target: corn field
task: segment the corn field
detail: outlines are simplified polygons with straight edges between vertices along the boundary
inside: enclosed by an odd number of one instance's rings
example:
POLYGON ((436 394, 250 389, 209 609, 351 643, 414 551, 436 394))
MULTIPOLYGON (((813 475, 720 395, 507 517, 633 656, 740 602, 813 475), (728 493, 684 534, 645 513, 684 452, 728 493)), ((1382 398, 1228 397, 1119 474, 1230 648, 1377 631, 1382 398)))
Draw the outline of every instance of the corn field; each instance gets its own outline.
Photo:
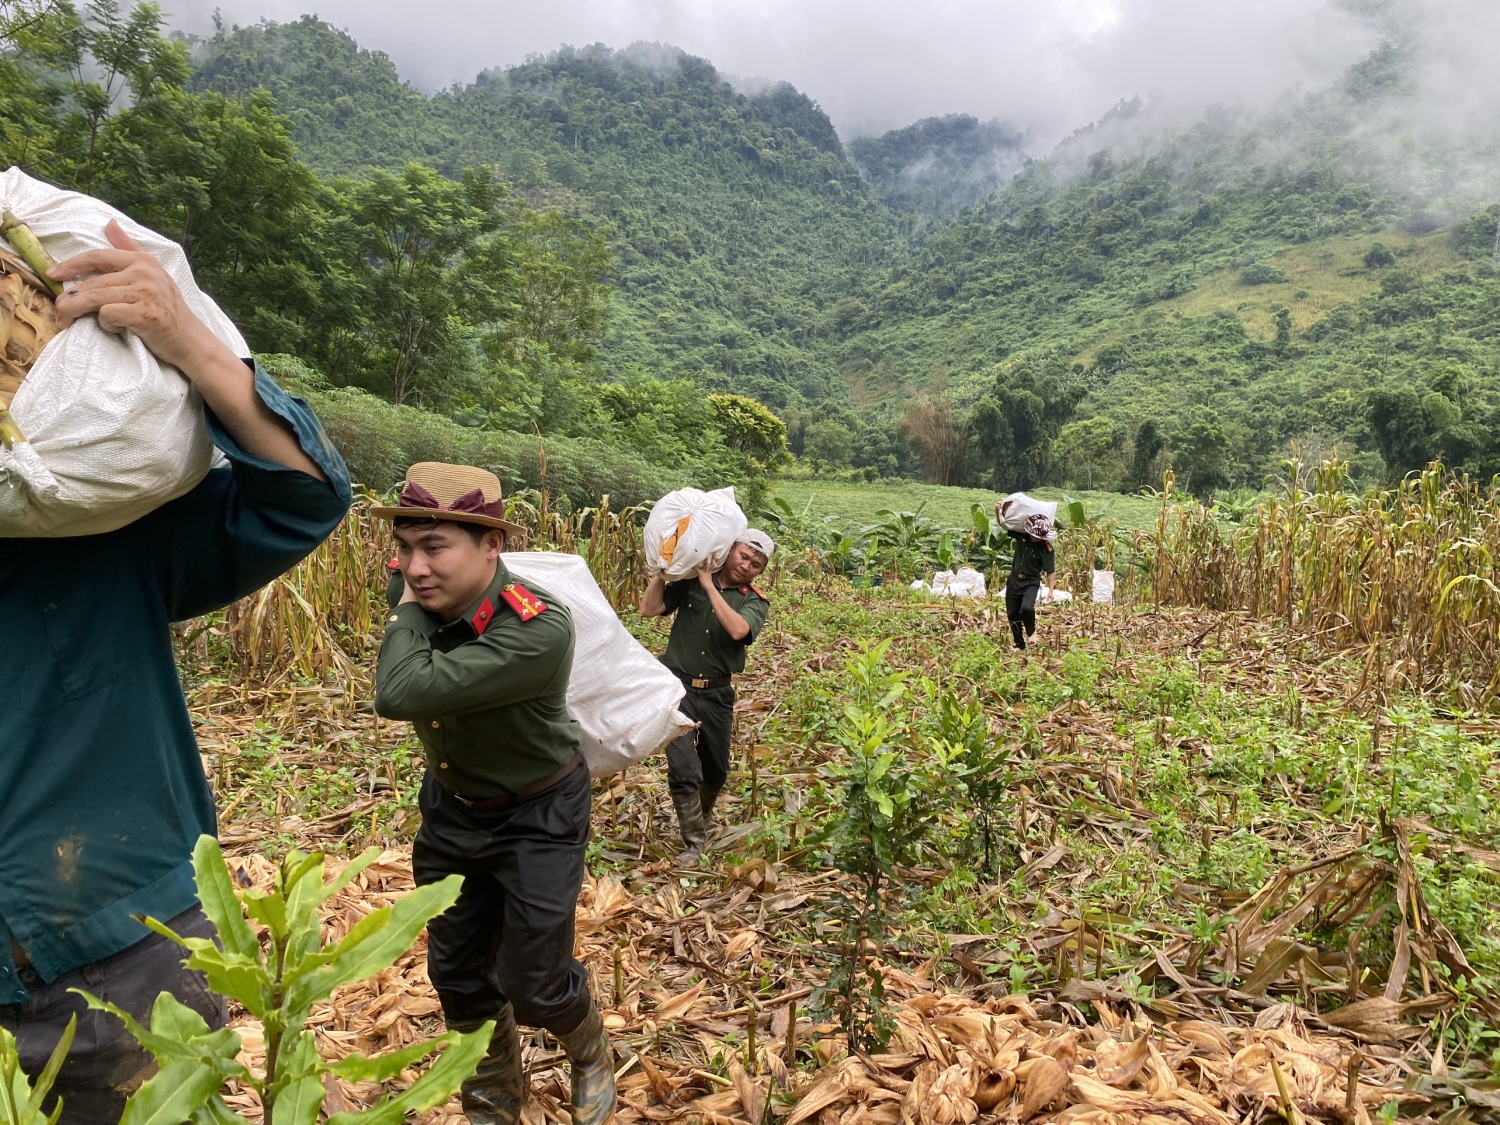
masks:
POLYGON ((1327 650, 1365 650, 1365 668, 1360 690, 1380 691, 1401 684, 1426 691, 1447 689, 1465 708, 1492 709, 1500 695, 1500 492, 1434 466, 1388 490, 1358 495, 1347 489, 1346 466, 1335 460, 1319 466, 1305 490, 1294 483, 1239 527, 1226 527, 1209 508, 1170 504, 1173 483, 1168 473, 1160 520, 1150 542, 1153 596, 1157 605, 1191 605, 1279 618, 1296 634, 1327 650))
MULTIPOLYGON (((245 676, 265 683, 289 677, 367 687, 385 605, 386 565, 395 550, 388 523, 370 518, 373 496, 361 497, 330 537, 291 571, 225 610, 222 630, 235 663, 245 676)), ((612 511, 607 494, 597 506, 564 513, 551 508, 548 493, 528 491, 506 500, 506 518, 527 529, 525 538, 512 536, 507 548, 577 553, 585 557, 602 591, 617 611, 637 602, 644 588, 645 560, 640 527, 649 508, 641 506, 612 511)))

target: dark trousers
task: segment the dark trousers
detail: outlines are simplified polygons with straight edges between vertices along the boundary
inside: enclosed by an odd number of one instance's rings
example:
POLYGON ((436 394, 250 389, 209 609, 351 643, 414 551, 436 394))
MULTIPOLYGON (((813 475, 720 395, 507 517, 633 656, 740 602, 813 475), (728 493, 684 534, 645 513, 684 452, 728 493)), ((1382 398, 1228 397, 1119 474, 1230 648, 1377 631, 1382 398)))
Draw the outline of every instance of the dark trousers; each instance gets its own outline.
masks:
MULTIPOLYGON (((215 1030, 225 1025, 225 1001, 208 990, 203 974, 183 968, 184 950, 154 932, 136 944, 108 958, 79 967, 46 984, 29 969, 21 970, 21 980, 30 995, 22 1004, 0 1006, 0 1024, 16 1036, 21 1067, 33 1080, 40 1073, 73 1014, 79 1019, 72 1046, 52 1091, 64 1099, 62 1125, 117 1125, 129 1094, 156 1070, 154 1062, 113 1014, 89 1009, 81 997, 67 990, 76 987, 117 1005, 149 1027, 150 1011, 159 993, 167 991, 201 1015, 215 1030)), ((171 919, 168 925, 180 935, 213 938, 215 931, 198 906, 171 919)), ((55 1103, 50 1096, 45 1107, 49 1112, 55 1103)))
POLYGON ((675 798, 696 794, 704 784, 716 790, 723 787, 729 772, 735 690, 730 685, 717 688, 699 689, 687 687, 679 709, 701 726, 672 741, 667 748, 669 790, 675 798))
POLYGON ((590 771, 581 766, 545 791, 495 811, 469 809, 428 772, 418 798, 423 820, 412 849, 415 883, 427 885, 455 873, 465 876, 462 891, 454 906, 428 924, 428 971, 448 1022, 491 1018, 509 1001, 519 1022, 561 1035, 575 1030, 587 1014, 591 998, 585 968, 573 957, 575 909, 584 874, 591 808, 590 771))
MULTIPOLYGON (((1012 623, 1013 635, 1018 624, 1023 628, 1026 636, 1034 634, 1036 625, 1035 606, 1041 587, 1041 578, 1037 576, 1021 576, 1012 572, 1006 582, 1006 604, 1008 620, 1012 623)), ((1017 644, 1022 642, 1017 635, 1017 644)))

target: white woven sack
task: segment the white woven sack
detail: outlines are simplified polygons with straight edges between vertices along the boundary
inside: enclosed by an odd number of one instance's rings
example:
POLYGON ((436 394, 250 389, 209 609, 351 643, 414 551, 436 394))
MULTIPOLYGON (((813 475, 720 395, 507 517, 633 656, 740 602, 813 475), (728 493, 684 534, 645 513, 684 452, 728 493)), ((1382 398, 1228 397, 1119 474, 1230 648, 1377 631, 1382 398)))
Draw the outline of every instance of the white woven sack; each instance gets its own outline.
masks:
POLYGON ((1008 496, 1001 502, 999 516, 1000 525, 1007 531, 1024 532, 1026 519, 1035 514, 1044 514, 1055 528, 1058 503, 1036 500, 1021 491, 1008 496))
POLYGON ((977 570, 966 566, 958 569, 956 573, 952 571, 940 571, 935 573, 929 587, 930 591, 937 596, 965 598, 984 598, 986 594, 985 578, 977 570))
MULTIPOLYGON (((8 453, 0 446, 0 537, 49 537, 91 535, 115 530, 194 488, 208 471, 213 450, 197 392, 173 367, 158 362, 134 334, 110 335, 90 316, 76 322, 48 343, 16 395, 9 411, 27 440, 8 453)), ((87 250, 111 248, 103 228, 113 218, 166 268, 191 308, 238 357, 251 354, 243 338, 214 302, 197 287, 181 247, 98 200, 50 186, 12 168, 0 174, 0 204, 28 224, 52 256, 60 261, 87 250)))
POLYGON ((582 729, 582 750, 593 777, 612 775, 651 755, 696 725, 677 710, 685 692, 682 683, 626 630, 595 581, 583 557, 573 554, 542 552, 517 552, 504 554, 505 566, 524 583, 533 582, 558 598, 571 612, 575 628, 575 653, 567 697, 569 710, 582 729))
POLYGON ((1092 575, 1092 602, 1106 604, 1112 603, 1115 589, 1115 572, 1107 570, 1093 570, 1092 575))
POLYGON ((706 492, 688 487, 669 493, 657 502, 647 520, 643 534, 648 566, 663 573, 670 582, 687 578, 707 561, 716 569, 724 562, 738 535, 748 527, 748 521, 736 502, 733 487, 706 492))

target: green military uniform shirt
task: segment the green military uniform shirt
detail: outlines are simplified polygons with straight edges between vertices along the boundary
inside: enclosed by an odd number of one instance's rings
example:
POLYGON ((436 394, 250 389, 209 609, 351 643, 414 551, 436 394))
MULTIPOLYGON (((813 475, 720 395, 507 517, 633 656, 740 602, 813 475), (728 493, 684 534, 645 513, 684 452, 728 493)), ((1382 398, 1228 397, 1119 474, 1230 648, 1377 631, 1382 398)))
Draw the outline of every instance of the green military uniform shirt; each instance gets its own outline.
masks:
POLYGON ((1011 537, 1016 540, 1012 573, 1019 577, 1038 577, 1055 572, 1055 552, 1050 542, 1039 542, 1019 533, 1011 532, 1011 537))
POLYGON ((726 603, 744 618, 751 630, 744 639, 737 641, 730 637, 718 620, 709 597, 697 577, 666 584, 664 591, 665 612, 676 615, 662 661, 670 668, 695 677, 718 678, 742 672, 745 664, 745 650, 755 640, 765 623, 769 608, 768 598, 752 585, 747 584, 720 590, 726 603))
POLYGON ((582 733, 565 705, 575 646, 574 626, 568 609, 545 589, 517 584, 501 559, 489 588, 455 622, 447 623, 414 602, 395 605, 388 614, 377 670, 375 708, 384 718, 412 720, 434 775, 444 786, 466 798, 479 799, 515 793, 565 766, 579 748, 582 733))

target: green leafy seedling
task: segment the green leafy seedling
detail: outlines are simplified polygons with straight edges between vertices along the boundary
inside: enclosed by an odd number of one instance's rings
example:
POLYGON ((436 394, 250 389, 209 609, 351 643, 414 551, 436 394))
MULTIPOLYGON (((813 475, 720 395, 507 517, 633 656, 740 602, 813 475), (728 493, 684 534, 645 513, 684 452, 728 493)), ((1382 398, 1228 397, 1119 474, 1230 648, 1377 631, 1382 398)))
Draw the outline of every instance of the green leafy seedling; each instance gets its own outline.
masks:
POLYGON ((56 1125, 63 1109, 63 1100, 59 1097, 51 1113, 43 1114, 42 1104, 53 1085, 74 1038, 77 1018, 72 1016, 41 1073, 33 1085, 22 1070, 15 1038, 9 1031, 0 1026, 0 1125, 56 1125))
POLYGON ((159 1071, 129 1099, 120 1125, 189 1121, 194 1125, 232 1125, 243 1120, 221 1097, 221 1088, 231 1077, 258 1094, 264 1109, 263 1119, 278 1125, 314 1125, 319 1119, 330 1074, 352 1082, 386 1082, 441 1048, 443 1054, 410 1086, 366 1109, 328 1116, 329 1125, 398 1125, 411 1112, 422 1112, 446 1101, 484 1058, 494 1026, 490 1021, 471 1034, 452 1032, 371 1058, 356 1052, 332 1064, 321 1057, 305 1024, 313 1005, 330 997, 338 986, 370 977, 406 952, 427 922, 453 904, 461 888, 460 875, 415 890, 364 918, 337 943, 325 944, 317 909, 361 873, 381 852, 370 848, 330 881, 323 880, 324 856, 293 851, 283 858, 270 891, 238 890, 230 877, 217 840, 205 834, 198 842, 193 855, 199 898, 219 940, 180 936, 154 918, 144 924, 188 950, 187 966, 204 973, 212 990, 239 1001, 264 1027, 267 1066, 259 1077, 238 1061, 240 1037, 230 1029, 211 1030, 200 1015, 164 992, 156 1000, 147 1029, 118 1007, 81 992, 90 1007, 113 1013, 158 1063, 159 1071), (251 920, 266 928, 264 945, 251 920))

